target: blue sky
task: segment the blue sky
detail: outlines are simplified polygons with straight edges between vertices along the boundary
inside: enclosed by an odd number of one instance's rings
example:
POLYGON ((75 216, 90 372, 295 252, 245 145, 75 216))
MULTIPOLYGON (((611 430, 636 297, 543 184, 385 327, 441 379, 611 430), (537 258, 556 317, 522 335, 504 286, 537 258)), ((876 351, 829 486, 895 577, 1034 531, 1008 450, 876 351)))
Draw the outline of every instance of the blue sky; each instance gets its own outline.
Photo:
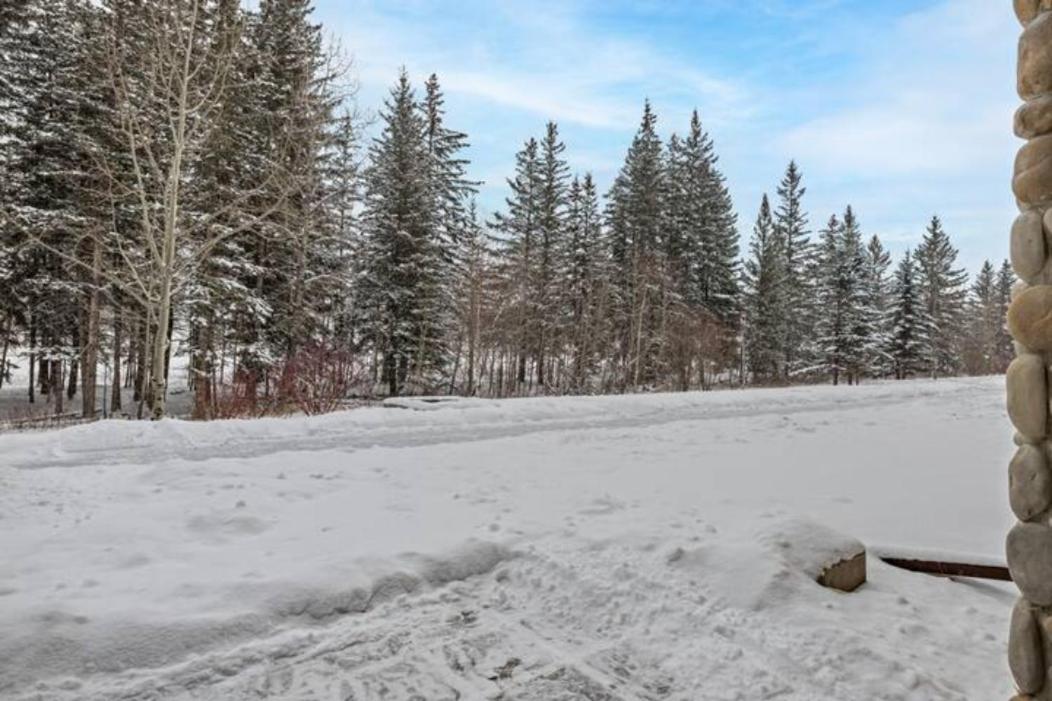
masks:
POLYGON ((419 85, 430 72, 437 72, 446 92, 449 124, 471 135, 472 176, 485 181, 480 201, 487 212, 501 205, 516 151, 527 136, 541 135, 547 119, 559 122, 572 168, 593 173, 604 189, 616 172, 638 123, 644 97, 652 100, 664 135, 684 130, 695 106, 715 141, 733 194, 743 240, 748 238, 762 193, 773 191, 790 157, 800 163, 808 190, 806 202, 815 229, 850 202, 868 233, 878 233, 896 253, 917 243, 931 214, 939 213, 962 253, 961 261, 973 272, 985 257, 998 260, 1007 256, 1008 229, 1015 212, 1009 184, 1015 143, 1010 120, 1018 101, 1013 91, 1015 46, 1019 30, 1009 3, 986 0, 517 0, 316 0, 318 20, 353 58, 361 109, 375 112, 403 64, 419 85))

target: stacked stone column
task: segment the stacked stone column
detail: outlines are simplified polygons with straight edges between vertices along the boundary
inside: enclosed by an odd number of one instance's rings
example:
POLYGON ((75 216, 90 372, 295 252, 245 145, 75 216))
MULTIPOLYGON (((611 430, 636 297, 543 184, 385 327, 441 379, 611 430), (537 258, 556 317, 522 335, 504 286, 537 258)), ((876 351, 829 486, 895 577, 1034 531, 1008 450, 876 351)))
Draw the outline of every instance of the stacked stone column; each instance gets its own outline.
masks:
POLYGON ((1006 546, 1009 569, 1022 594, 1011 615, 1009 661, 1020 700, 1052 701, 1052 495, 1052 426, 1049 406, 1052 381, 1052 193, 1052 0, 1014 0, 1015 11, 1024 28, 1019 47, 1017 89, 1024 102, 1015 116, 1015 133, 1026 141, 1017 155, 1012 186, 1021 212, 1011 231, 1011 260, 1020 281, 1015 288, 1007 322, 1016 343, 1017 356, 1007 372, 1008 413, 1016 431, 1017 450, 1009 468, 1011 508, 1020 522, 1008 534, 1006 546))

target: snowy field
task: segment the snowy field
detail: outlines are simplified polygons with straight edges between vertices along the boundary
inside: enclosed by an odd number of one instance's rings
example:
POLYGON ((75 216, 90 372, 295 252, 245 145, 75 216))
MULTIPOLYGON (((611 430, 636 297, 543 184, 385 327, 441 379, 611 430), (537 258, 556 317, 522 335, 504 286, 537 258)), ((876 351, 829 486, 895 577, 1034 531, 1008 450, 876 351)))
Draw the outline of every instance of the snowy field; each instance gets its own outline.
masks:
POLYGON ((278 699, 323 701, 501 699, 506 701, 873 700, 1007 699, 1012 693, 1004 653, 1012 595, 1009 587, 937 579, 893 569, 870 557, 870 584, 848 596, 814 584, 815 546, 839 541, 823 529, 859 538, 869 546, 959 552, 998 560, 1010 521, 1006 489, 1012 435, 1003 407, 1003 378, 673 395, 430 403, 415 401, 317 418, 204 424, 109 422, 54 432, 0 435, 0 698, 17 700, 278 699))

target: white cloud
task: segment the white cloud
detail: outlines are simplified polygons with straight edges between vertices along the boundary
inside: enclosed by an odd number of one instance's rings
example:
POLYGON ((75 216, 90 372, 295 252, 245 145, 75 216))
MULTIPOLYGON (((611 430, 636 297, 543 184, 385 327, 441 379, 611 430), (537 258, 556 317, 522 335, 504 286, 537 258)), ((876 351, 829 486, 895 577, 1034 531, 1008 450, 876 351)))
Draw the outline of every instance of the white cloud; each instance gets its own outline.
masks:
POLYGON ((957 176, 971 169, 999 170, 1005 173, 1012 155, 1011 116, 1014 109, 1013 84, 1014 37, 1018 30, 1010 9, 988 0, 950 0, 925 11, 906 16, 879 44, 865 48, 867 69, 855 85, 842 85, 848 106, 815 117, 787 131, 781 139, 782 148, 814 167, 836 172, 854 171, 869 178, 938 175, 957 176))

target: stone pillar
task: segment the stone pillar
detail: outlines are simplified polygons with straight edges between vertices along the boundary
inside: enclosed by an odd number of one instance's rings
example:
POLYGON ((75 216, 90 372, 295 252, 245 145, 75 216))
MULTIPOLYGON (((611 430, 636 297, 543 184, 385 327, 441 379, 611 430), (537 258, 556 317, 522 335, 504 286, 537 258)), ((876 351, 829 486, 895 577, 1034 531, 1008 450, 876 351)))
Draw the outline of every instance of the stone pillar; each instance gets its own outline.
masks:
POLYGON ((1015 134, 1026 141, 1016 159, 1012 186, 1021 212, 1011 230, 1011 261, 1020 281, 1015 288, 1007 322, 1016 344, 1017 356, 1006 373, 1008 414, 1015 428, 1017 451, 1009 466, 1010 504, 1019 521, 1007 536, 1006 551, 1009 568, 1022 595, 1013 610, 1010 627, 1009 664, 1019 695, 1016 700, 1052 701, 1052 529, 1052 447, 1049 404, 1050 370, 1052 364, 1052 175, 1052 0, 1014 0, 1015 11, 1024 28, 1019 46, 1017 88, 1024 102, 1015 116, 1015 134))

